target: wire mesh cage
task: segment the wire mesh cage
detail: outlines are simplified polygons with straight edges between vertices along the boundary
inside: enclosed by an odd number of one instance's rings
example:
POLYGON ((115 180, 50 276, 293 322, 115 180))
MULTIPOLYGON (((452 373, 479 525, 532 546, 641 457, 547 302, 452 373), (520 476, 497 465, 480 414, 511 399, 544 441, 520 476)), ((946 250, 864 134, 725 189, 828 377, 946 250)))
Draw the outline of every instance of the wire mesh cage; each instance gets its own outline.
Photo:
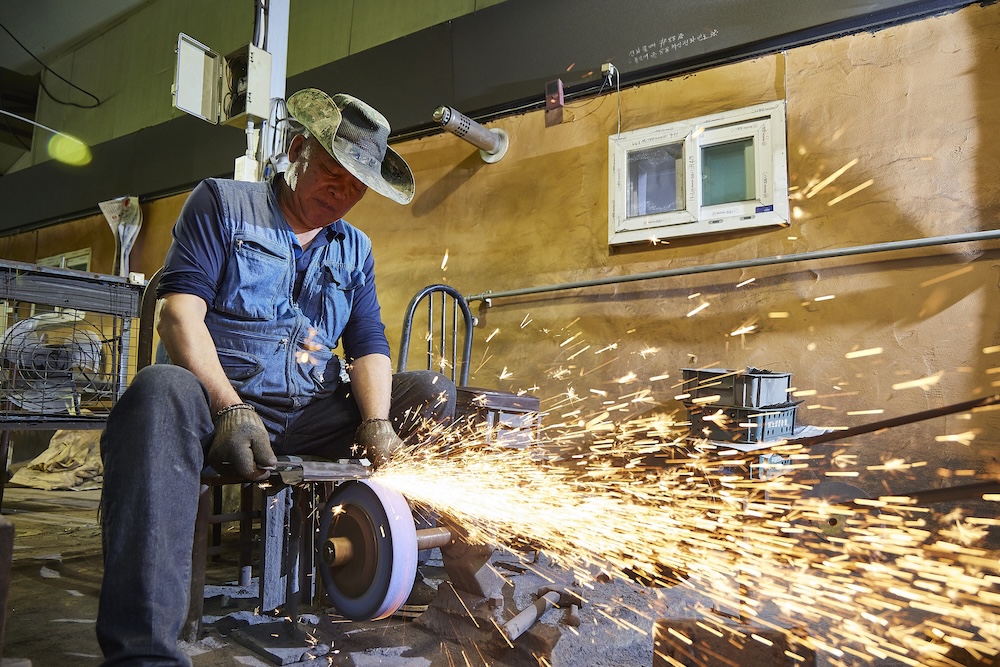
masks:
POLYGON ((0 260, 0 400, 0 425, 9 428, 78 428, 103 422, 135 372, 133 322, 138 315, 143 287, 123 278, 0 260))

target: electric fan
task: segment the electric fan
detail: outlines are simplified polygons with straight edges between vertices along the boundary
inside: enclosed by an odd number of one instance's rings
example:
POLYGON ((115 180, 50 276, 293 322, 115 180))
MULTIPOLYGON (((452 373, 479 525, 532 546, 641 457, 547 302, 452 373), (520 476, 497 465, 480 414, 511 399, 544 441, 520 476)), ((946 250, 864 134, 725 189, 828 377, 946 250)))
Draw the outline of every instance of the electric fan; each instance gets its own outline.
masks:
POLYGON ((98 325, 88 319, 82 311, 64 308, 60 311, 35 315, 16 322, 5 331, 0 341, 0 391, 11 406, 32 414, 67 414, 79 416, 89 413, 112 398, 114 383, 113 347, 98 325))

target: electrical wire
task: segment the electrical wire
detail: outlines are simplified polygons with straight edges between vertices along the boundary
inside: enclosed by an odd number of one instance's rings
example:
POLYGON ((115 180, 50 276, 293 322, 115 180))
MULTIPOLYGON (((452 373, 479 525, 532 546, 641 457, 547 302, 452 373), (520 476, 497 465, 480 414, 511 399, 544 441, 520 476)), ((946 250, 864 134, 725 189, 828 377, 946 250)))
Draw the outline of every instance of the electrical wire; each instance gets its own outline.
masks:
POLYGON ((255 16, 253 40, 253 44, 258 48, 264 49, 267 42, 268 30, 268 14, 269 10, 267 0, 255 0, 255 16))
MULTIPOLYGON (((544 108, 544 96, 542 101, 532 100, 524 103, 485 113, 478 114, 471 118, 477 122, 484 124, 524 112, 544 108)), ((420 128, 391 135, 389 139, 390 143, 397 143, 422 137, 440 129, 440 124, 431 129, 420 128)), ((566 93, 565 100, 569 101, 579 99, 592 94, 599 94, 608 82, 606 76, 605 82, 599 86, 595 84, 584 89, 566 93)), ((617 89, 619 93, 619 117, 620 115, 620 72, 615 68, 618 75, 617 84, 617 89)))
POLYGON ((10 133, 25 151, 30 151, 30 145, 25 144, 23 140, 18 136, 15 130, 11 125, 8 119, 5 117, 3 120, 8 132, 10 133))
POLYGON ((259 146, 259 154, 258 158, 264 166, 263 175, 265 181, 287 168, 287 149, 289 141, 288 136, 293 129, 294 120, 288 115, 285 101, 280 98, 272 98, 269 118, 263 125, 263 129, 270 132, 270 141, 267 145, 262 139, 259 146), (269 154, 264 155, 265 148, 269 154))
MULTIPOLYGON (((619 71, 612 65, 613 70, 607 75, 603 77, 601 85, 598 89, 593 98, 575 105, 565 105, 565 108, 571 110, 582 109, 592 104, 599 99, 599 102, 596 107, 584 115, 573 119, 574 122, 582 120, 599 110, 608 97, 600 97, 606 86, 613 81, 613 75, 619 71)), ((594 88, 590 88, 579 92, 572 97, 580 97, 591 92, 594 88)))
POLYGON ((577 122, 586 118, 600 109, 607 98, 607 96, 599 97, 599 101, 596 97, 595 99, 572 107, 568 106, 565 108, 573 110, 580 109, 590 105, 596 101, 600 102, 595 107, 583 116, 575 117, 573 118, 573 122, 577 122))
POLYGON ((98 97, 74 84, 50 68, 43 62, 29 49, 17 39, 3 23, 0 23, 0 27, 26 52, 47 71, 51 73, 64 82, 95 100, 97 104, 89 105, 84 105, 74 102, 62 100, 56 97, 45 87, 44 82, 40 80, 40 86, 45 93, 54 101, 63 105, 87 109, 99 106, 103 103, 98 97))
POLYGON ((76 141, 80 141, 72 136, 27 118, 4 109, 0 108, 0 114, 14 118, 38 127, 57 135, 68 137, 76 141))
MULTIPOLYGON (((11 135, 24 149, 26 151, 30 150, 30 145, 25 144, 21 138, 10 123, 6 115, 5 115, 3 119, 5 125, 8 131, 11 135)), ((0 92, 0 108, 4 107, 3 106, 2 97, 2 92, 0 92)))
POLYGON ((617 107, 617 134, 620 139, 621 132, 621 103, 620 80, 620 71, 615 67, 614 72, 616 76, 617 107))

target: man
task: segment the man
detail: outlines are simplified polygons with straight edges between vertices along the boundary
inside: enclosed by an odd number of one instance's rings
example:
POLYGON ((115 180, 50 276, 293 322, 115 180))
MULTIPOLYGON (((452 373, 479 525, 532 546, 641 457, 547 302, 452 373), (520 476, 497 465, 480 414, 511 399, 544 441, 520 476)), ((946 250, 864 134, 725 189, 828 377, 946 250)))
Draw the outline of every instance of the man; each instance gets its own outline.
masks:
POLYGON ((307 88, 287 100, 288 113, 306 129, 289 144, 289 169, 269 184, 208 179, 191 193, 177 222, 157 295, 161 299, 158 332, 172 363, 150 366, 138 373, 110 415, 102 442, 105 471, 102 516, 105 570, 96 631, 108 665, 190 665, 175 643, 187 612, 193 531, 201 472, 206 463, 251 480, 263 479, 276 464, 275 452, 341 458, 365 455, 377 466, 387 460, 423 418, 445 423, 454 411, 455 386, 441 375, 425 371, 393 375, 375 287, 371 244, 367 236, 341 219, 370 189, 404 205, 412 199, 415 185, 407 164, 387 144, 389 124, 382 115, 357 98, 307 88), (332 351, 339 339, 349 362, 343 383, 340 362, 332 351))

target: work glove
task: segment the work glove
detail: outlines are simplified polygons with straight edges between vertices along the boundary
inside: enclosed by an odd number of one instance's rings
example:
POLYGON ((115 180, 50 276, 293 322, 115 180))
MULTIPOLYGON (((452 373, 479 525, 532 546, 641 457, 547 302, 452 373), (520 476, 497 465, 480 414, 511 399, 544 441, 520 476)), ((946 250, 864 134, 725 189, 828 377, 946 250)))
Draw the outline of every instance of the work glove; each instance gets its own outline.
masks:
POLYGON ((403 447, 403 442, 396 433, 389 419, 370 419, 362 422, 355 434, 355 443, 376 469, 392 458, 396 451, 403 447))
POLYGON ((262 421, 252 407, 246 404, 238 404, 219 411, 214 419, 215 431, 207 458, 209 463, 216 471, 221 472, 231 468, 236 474, 250 481, 264 480, 277 465, 277 460, 270 445, 268 433, 262 421))

